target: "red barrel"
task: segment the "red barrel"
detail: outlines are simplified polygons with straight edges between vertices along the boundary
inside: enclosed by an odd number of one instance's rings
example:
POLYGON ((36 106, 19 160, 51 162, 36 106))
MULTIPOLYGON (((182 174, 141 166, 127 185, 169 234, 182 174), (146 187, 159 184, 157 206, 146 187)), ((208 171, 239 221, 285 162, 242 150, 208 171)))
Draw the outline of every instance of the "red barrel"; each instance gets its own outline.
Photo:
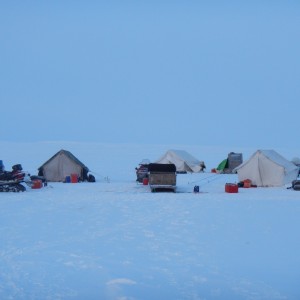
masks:
POLYGON ((71 174, 71 183, 78 183, 78 175, 76 174, 71 174))
POLYGON ((148 185, 149 181, 149 179, 147 178, 143 178, 143 185, 148 185))
POLYGON ((32 185, 31 188, 34 189, 38 189, 42 188, 43 184, 42 185, 42 180, 36 179, 32 181, 32 185))
POLYGON ((236 184, 230 183, 226 183, 225 186, 225 192, 230 193, 238 193, 238 185, 236 184))

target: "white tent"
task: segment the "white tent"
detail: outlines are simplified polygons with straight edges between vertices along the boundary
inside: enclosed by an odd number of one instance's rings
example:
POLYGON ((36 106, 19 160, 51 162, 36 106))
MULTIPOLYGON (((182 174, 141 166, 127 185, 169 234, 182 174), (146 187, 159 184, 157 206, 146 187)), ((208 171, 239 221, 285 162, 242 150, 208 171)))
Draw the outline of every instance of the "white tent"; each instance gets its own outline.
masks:
POLYGON ((176 171, 179 172, 198 172, 202 171, 205 167, 204 161, 200 161, 187 152, 183 150, 168 150, 160 159, 156 161, 156 163, 167 164, 174 164, 176 167, 176 171))
POLYGON ((287 160, 275 151, 273 150, 257 150, 248 160, 233 170, 238 172, 238 180, 242 181, 246 179, 250 179, 254 185, 266 187, 269 186, 282 186, 285 184, 290 183, 297 178, 299 169, 296 165, 287 160))
POLYGON ((39 175, 44 176, 47 181, 58 182, 63 182, 66 178, 66 176, 73 174, 77 174, 81 181, 87 180, 87 174, 89 170, 84 164, 80 161, 70 152, 62 149, 58 152, 42 165, 39 169, 39 175))

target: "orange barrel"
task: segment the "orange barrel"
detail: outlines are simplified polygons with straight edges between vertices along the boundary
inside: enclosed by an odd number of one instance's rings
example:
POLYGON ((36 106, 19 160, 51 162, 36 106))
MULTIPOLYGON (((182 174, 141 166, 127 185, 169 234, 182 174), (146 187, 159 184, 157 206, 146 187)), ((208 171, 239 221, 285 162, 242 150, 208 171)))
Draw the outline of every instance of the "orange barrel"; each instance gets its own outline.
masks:
POLYGON ((42 180, 36 179, 32 181, 32 185, 31 188, 34 189, 38 189, 42 188, 43 185, 42 180))
POLYGON ((244 186, 242 187, 246 188, 250 188, 252 184, 252 183, 250 179, 247 179, 242 182, 244 182, 244 186))
POLYGON ((78 175, 76 174, 71 174, 70 178, 71 176, 71 183, 78 183, 78 175))

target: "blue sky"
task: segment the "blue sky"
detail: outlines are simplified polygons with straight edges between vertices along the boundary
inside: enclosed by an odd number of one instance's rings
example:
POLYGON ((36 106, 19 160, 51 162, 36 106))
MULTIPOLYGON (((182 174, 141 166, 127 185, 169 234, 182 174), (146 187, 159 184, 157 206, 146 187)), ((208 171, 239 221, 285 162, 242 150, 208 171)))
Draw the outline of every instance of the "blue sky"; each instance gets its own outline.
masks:
POLYGON ((287 147, 300 147, 300 141, 297 137, 297 127, 299 118, 300 74, 300 1, 225 1, 188 1, 7 1, 0 4, 0 63, 0 97, 2 105, 2 117, 0 121, 0 135, 2 141, 87 141, 121 143, 151 143, 249 146, 260 148, 287 147))

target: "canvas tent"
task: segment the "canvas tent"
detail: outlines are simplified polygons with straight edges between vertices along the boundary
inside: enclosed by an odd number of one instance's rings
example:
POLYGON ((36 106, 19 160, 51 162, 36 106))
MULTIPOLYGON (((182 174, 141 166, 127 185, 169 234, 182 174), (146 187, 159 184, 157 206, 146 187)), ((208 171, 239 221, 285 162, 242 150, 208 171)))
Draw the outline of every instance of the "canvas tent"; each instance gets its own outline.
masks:
POLYGON ((187 152, 183 150, 168 150, 158 161, 157 159, 156 163, 165 164, 174 164, 176 167, 177 172, 181 173, 190 172, 199 172, 204 170, 205 169, 205 165, 203 161, 200 161, 187 152))
POLYGON ((61 150, 58 152, 48 160, 38 169, 39 175, 44 176, 47 181, 57 182, 61 182, 65 181, 66 177, 72 174, 77 174, 79 179, 79 180, 83 181, 88 179, 87 174, 89 170, 86 166, 75 157, 71 152, 65 150, 61 150))
POLYGON ((299 168, 289 161, 273 150, 257 150, 248 160, 233 170, 236 170, 238 174, 238 179, 242 181, 249 178, 252 182, 252 184, 262 187, 273 186, 282 186, 285 184, 290 183, 297 178, 299 168))

